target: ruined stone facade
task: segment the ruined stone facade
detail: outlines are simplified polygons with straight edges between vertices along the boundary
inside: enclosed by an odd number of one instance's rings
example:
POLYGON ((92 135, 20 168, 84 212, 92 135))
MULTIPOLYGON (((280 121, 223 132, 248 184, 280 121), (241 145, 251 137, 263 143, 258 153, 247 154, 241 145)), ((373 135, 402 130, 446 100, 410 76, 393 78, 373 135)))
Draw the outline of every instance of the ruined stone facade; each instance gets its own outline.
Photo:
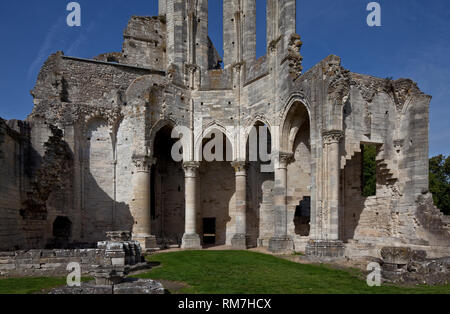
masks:
POLYGON ((26 121, 0 121, 0 250, 35 249, 89 245, 104 240, 106 230, 128 230, 147 250, 159 246, 180 245, 184 248, 199 248, 203 245, 231 245, 237 248, 261 246, 276 252, 294 250, 320 256, 379 256, 380 247, 400 245, 425 250, 432 256, 450 255, 450 235, 446 218, 434 207, 428 188, 428 134, 430 97, 421 92, 415 83, 409 79, 389 80, 353 73, 343 68, 339 57, 331 55, 306 72, 302 72, 301 39, 296 33, 296 0, 267 0, 267 55, 256 60, 256 0, 224 0, 224 57, 220 58, 208 35, 208 0, 160 0, 159 17, 132 17, 125 31, 122 52, 106 53, 92 59, 82 59, 55 52, 43 65, 32 93, 36 106, 26 121), (269 128, 273 171, 263 172, 264 161, 249 161, 249 136, 255 125, 269 128), (364 197, 362 193, 362 144, 376 145, 377 151, 376 195, 364 197), (224 134, 227 160, 208 162, 202 159, 202 148, 209 144, 204 138, 213 132, 224 134), (183 161, 174 161, 170 153, 177 140, 171 138, 172 129, 181 126, 190 131, 182 140, 183 161))

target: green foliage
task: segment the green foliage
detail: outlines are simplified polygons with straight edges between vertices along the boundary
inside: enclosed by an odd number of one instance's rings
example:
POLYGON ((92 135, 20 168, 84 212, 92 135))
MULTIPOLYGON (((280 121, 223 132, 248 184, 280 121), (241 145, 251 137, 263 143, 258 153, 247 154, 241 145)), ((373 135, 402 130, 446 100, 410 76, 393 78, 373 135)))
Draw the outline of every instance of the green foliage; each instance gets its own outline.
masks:
POLYGON ((446 215, 450 215, 450 156, 446 157, 441 155, 434 157, 430 159, 429 164, 430 171, 429 178, 429 182, 430 190, 433 195, 434 204, 446 215))
POLYGON ((363 164, 362 177, 363 175, 362 182, 363 183, 362 190, 363 197, 367 197, 376 195, 376 161, 377 149, 375 145, 363 145, 362 153, 363 155, 363 164))
POLYGON ((325 265, 311 265, 292 262, 285 259, 269 255, 247 251, 186 251, 156 254, 148 257, 148 261, 161 264, 148 272, 135 276, 141 278, 148 278, 186 284, 185 288, 171 293, 210 294, 343 294, 347 293, 356 294, 363 293, 367 294, 378 293, 450 293, 450 286, 430 287, 400 287, 392 286, 370 287, 366 284, 365 275, 360 271, 351 269, 345 270, 332 268, 325 265))

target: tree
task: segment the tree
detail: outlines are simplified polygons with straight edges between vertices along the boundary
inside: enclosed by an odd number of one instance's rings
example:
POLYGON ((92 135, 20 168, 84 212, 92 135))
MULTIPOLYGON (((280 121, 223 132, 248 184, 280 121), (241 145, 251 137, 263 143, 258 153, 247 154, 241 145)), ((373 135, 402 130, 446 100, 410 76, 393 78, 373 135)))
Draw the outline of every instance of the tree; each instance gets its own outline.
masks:
POLYGON ((376 178, 377 180, 376 171, 376 161, 377 149, 375 145, 369 145, 367 144, 362 146, 362 154, 363 162, 362 169, 363 167, 362 176, 362 193, 364 197, 376 196, 376 178))
POLYGON ((450 156, 446 157, 441 155, 434 157, 430 159, 429 166, 430 170, 429 179, 430 190, 433 195, 433 200, 435 205, 446 215, 450 215, 450 156))

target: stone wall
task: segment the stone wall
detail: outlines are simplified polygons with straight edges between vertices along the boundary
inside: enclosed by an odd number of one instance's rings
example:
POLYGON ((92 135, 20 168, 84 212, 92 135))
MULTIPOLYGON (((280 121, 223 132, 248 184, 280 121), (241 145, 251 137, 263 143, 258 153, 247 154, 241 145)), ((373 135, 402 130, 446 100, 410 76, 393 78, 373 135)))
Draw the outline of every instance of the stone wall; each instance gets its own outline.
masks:
MULTIPOLYGON (((26 129, 26 124, 16 121, 5 121, 0 118, 0 250, 4 250, 23 247, 27 245, 27 235, 23 233, 24 227, 23 219, 20 214, 25 189, 29 184, 29 170, 26 169, 25 164, 30 162, 29 157, 29 135, 26 129)), ((27 227, 32 229, 32 226, 27 227)))
POLYGON ((164 18, 158 17, 146 17, 132 16, 124 33, 123 53, 122 63, 164 71, 166 62, 166 23, 164 18))
POLYGON ((66 269, 69 263, 74 262, 80 263, 83 274, 87 274, 100 265, 107 263, 107 259, 104 250, 94 249, 87 249, 83 250, 34 250, 26 251, 4 252, 0 252, 0 276, 30 276, 65 275, 71 272, 66 269))
POLYGON ((216 218, 216 245, 231 245, 231 239, 235 232, 235 177, 233 168, 229 162, 203 162, 199 170, 200 174, 199 182, 200 186, 200 192, 199 197, 200 203, 199 218, 200 222, 199 227, 200 234, 202 234, 202 218, 216 218))
POLYGON ((0 252, 0 277, 5 276, 9 277, 14 276, 64 276, 69 274, 73 269, 67 270, 68 263, 80 263, 82 275, 92 275, 92 273, 101 267, 115 266, 134 265, 141 262, 141 250, 139 244, 133 241, 127 241, 123 242, 100 242, 97 249, 50 250, 37 250, 6 252, 0 252))

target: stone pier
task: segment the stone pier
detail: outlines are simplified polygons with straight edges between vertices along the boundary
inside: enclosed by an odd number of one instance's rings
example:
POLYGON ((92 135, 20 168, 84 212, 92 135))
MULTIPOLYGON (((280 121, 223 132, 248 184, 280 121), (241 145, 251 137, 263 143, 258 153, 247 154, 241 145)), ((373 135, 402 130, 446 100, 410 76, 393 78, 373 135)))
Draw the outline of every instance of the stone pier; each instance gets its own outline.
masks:
POLYGON ((323 145, 325 157, 324 160, 324 171, 327 175, 326 179, 323 186, 325 202, 325 213, 322 221, 323 231, 319 239, 312 239, 308 244, 306 250, 307 255, 322 257, 338 258, 344 256, 345 247, 340 239, 339 226, 339 215, 340 171, 340 150, 339 148, 340 142, 344 135, 342 131, 338 130, 323 131, 323 145))
POLYGON ((182 240, 182 249, 201 249, 201 241, 199 236, 197 232, 197 208, 196 189, 199 164, 199 162, 185 162, 183 166, 185 173, 185 199, 186 203, 185 212, 185 233, 182 240))
POLYGON ((132 183, 134 199, 131 203, 130 208, 135 222, 133 228, 133 239, 139 241, 143 250, 151 250, 157 248, 156 237, 151 234, 150 196, 150 175, 151 167, 156 161, 146 156, 133 156, 133 162, 135 167, 132 179, 132 183))
POLYGON ((274 236, 269 241, 269 250, 275 253, 280 253, 293 251, 294 247, 292 238, 287 234, 287 169, 288 165, 293 159, 293 154, 287 153, 280 153, 277 161, 275 165, 275 187, 274 191, 275 211, 275 227, 274 225, 275 232, 274 236))
POLYGON ((244 161, 239 161, 237 162, 233 162, 232 165, 235 171, 236 177, 236 213, 235 217, 236 221, 236 232, 231 241, 233 248, 238 249, 248 249, 247 221, 246 217, 247 213, 247 202, 246 197, 247 185, 246 187, 247 179, 247 163, 244 161))

